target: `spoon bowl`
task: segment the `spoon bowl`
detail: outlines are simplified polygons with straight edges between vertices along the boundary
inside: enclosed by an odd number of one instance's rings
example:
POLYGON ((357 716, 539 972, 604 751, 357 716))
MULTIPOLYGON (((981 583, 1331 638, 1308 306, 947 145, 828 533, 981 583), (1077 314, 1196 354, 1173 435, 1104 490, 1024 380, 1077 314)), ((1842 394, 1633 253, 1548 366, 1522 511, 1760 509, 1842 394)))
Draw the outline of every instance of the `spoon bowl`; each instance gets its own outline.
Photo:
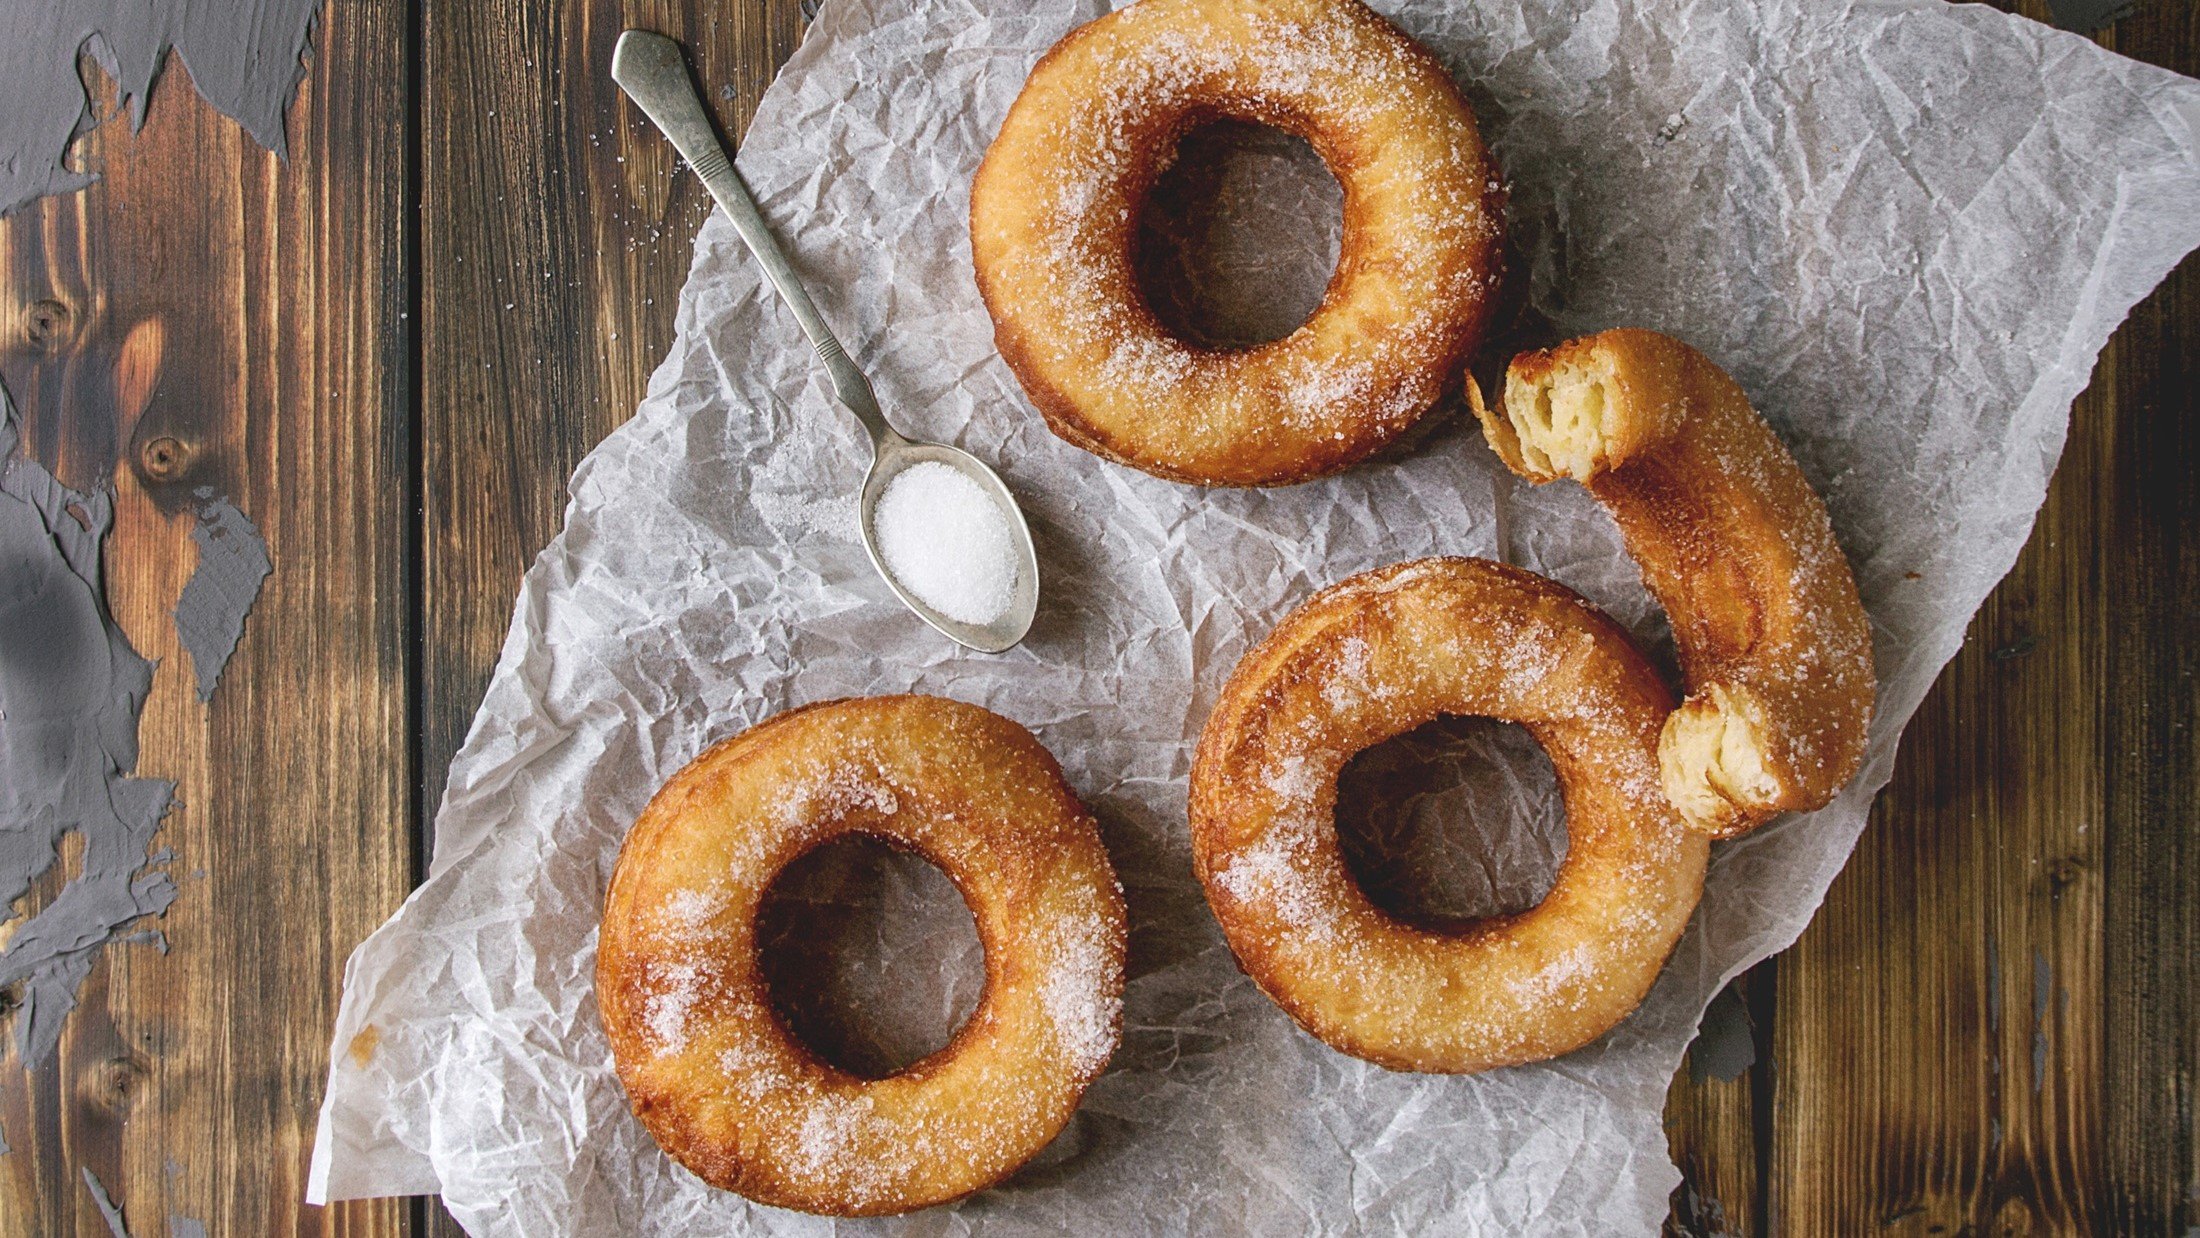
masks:
POLYGON ((1039 592, 1037 554, 1026 522, 1011 492, 996 472, 972 454, 949 445, 909 440, 891 431, 875 443, 873 463, 862 486, 859 504, 859 529, 869 559, 898 598, 922 620, 958 643, 979 652, 1000 653, 1019 643, 1028 632, 1035 617, 1039 592), (1008 607, 990 623, 967 624, 937 611, 899 582, 881 553, 873 521, 878 502, 893 479, 912 466, 928 462, 946 464, 977 484, 1004 514, 1016 560, 1017 577, 1008 607))
POLYGON ((1016 645, 1028 631, 1036 612, 1038 577, 1036 554, 1024 516, 1010 491, 990 467, 956 447, 910 440, 895 430, 881 411, 871 386, 824 321, 731 162, 696 91, 678 42, 653 32, 631 29, 622 33, 613 52, 612 77, 667 138, 705 184, 804 331, 831 380, 837 402, 859 420, 872 440, 873 460, 860 495, 859 526, 867 554, 898 599, 932 627, 972 650, 998 654, 1016 645), (873 521, 876 505, 888 482, 910 466, 928 461, 946 464, 978 484, 997 504, 1009 528, 1019 568, 1009 608, 987 624, 963 623, 935 610, 897 580, 879 552, 873 521))

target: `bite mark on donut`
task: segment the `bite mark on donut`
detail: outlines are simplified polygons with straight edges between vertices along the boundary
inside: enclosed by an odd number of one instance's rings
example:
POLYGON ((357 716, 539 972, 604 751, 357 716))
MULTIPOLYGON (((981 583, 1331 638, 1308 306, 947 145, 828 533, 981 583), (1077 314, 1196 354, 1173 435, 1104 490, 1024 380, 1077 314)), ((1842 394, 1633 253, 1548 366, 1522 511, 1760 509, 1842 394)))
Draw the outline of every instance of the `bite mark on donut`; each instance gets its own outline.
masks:
POLYGON ((1748 691, 1714 684, 1687 700, 1666 720, 1659 743, 1663 790, 1687 819, 1719 827, 1779 799, 1780 783, 1767 767, 1768 753, 1759 709, 1748 691))
POLYGON ((1609 462, 1604 447, 1605 374, 1594 374, 1578 367, 1564 367, 1552 371, 1547 380, 1529 385, 1524 398, 1506 398, 1505 407, 1516 410, 1513 423, 1520 428, 1520 444, 1531 461, 1541 465, 1545 471, 1579 479, 1594 477, 1609 462))
POLYGON ((1680 340, 1626 327, 1513 358, 1498 409, 1489 408, 1470 376, 1468 400, 1502 462, 1537 484, 1565 476, 1584 483, 1614 519, 1649 589, 1669 615, 1691 697, 1665 729, 1660 742, 1661 781, 1688 825, 1713 837, 1735 837, 1783 812, 1812 811, 1830 802, 1862 764, 1874 694, 1871 627, 1824 505, 1792 457, 1731 376, 1680 340))
POLYGON ((1542 365, 1518 365, 1508 374, 1502 410, 1521 462, 1532 475, 1542 479, 1565 477, 1584 482, 1609 468, 1611 460, 1607 437, 1608 414, 1616 397, 1612 364, 1600 354, 1574 359, 1544 354, 1542 365))

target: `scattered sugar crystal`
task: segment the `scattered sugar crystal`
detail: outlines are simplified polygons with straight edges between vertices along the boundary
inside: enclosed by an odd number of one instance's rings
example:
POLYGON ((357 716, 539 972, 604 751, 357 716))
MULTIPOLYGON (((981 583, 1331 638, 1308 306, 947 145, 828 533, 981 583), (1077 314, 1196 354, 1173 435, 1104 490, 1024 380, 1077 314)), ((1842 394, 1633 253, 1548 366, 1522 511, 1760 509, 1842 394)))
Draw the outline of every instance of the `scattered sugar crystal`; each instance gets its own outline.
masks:
POLYGON ((1371 652, 1364 640, 1355 636, 1347 639, 1341 647, 1338 665, 1322 689, 1323 698, 1333 710, 1345 711, 1372 692, 1379 698, 1389 695, 1389 690, 1373 683, 1370 676, 1371 652))
POLYGON ((813 495, 756 490, 747 495, 751 504, 766 522, 782 530, 800 533, 814 533, 849 543, 860 543, 854 504, 849 502, 818 502, 813 495))
POLYGON ((785 1084, 786 1077, 773 1068, 768 1057, 750 1048, 737 1045, 721 1049, 716 1062, 734 1089, 751 1100, 759 1100, 785 1084))
POLYGON ((953 466, 931 460, 907 468, 891 479, 873 511, 873 526, 880 555, 893 578, 926 605, 957 622, 982 625, 998 620, 1011 607, 1019 577, 1018 558, 1009 516, 983 487, 953 466))
POLYGON ((678 929, 696 929, 715 915, 720 908, 720 901, 704 891, 692 889, 679 889, 668 896, 664 905, 664 916, 669 925, 678 929))
POLYGON ((815 815, 839 816, 865 810, 884 816, 893 816, 901 810, 900 798, 891 785, 879 780, 873 771, 862 765, 849 762, 835 762, 793 781, 784 797, 777 803, 775 815, 780 829, 791 830, 815 815))
POLYGON ((1296 857, 1311 849, 1311 828, 1305 821, 1279 817, 1262 837, 1240 851, 1216 877, 1217 884, 1236 899, 1251 905, 1264 905, 1281 922, 1308 935, 1314 942, 1327 942, 1335 937, 1334 910, 1312 876, 1302 870, 1296 857))
POLYGON ((839 1179, 860 1196, 867 1196, 889 1180, 893 1166, 864 1158, 864 1144, 877 1141, 881 1133, 871 1097, 864 1095, 849 1096, 818 1096, 803 1119, 793 1156, 797 1169, 815 1179, 839 1179))
POLYGON ((1311 801, 1320 789, 1320 771, 1306 755, 1292 753, 1281 756, 1264 772, 1262 780, 1267 789, 1280 798, 1291 802, 1311 801))
POLYGON ((1090 1075, 1104 1067, 1114 1048, 1114 1027, 1121 1000, 1108 993, 1111 959, 1105 940, 1105 924, 1096 915, 1072 918, 1064 927, 1041 990, 1042 999, 1063 1052, 1078 1073, 1090 1075))
MULTIPOLYGON (((1548 960, 1534 971, 1508 980, 1507 986, 1514 994, 1531 1002, 1546 1003, 1556 1002, 1570 988, 1594 981, 1594 961, 1588 945, 1576 945, 1548 960)), ((1579 1000, 1578 996, 1567 1003, 1569 1008, 1579 1009, 1579 1000)))
POLYGON ((675 964, 663 972, 664 987, 648 997, 645 1003, 644 1018, 662 1053, 677 1053, 686 1048, 689 1013, 701 995, 702 970, 694 964, 675 964))

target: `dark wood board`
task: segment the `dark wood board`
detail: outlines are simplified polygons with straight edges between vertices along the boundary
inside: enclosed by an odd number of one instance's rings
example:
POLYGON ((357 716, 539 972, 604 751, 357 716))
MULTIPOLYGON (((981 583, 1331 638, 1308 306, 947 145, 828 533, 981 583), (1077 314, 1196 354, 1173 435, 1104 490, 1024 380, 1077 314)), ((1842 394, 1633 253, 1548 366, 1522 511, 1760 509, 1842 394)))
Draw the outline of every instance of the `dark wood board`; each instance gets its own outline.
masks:
POLYGON ((673 311, 690 262, 690 242, 711 208, 707 193, 692 175, 674 175, 676 155, 607 76, 613 42, 630 25, 663 31, 687 44, 722 125, 737 135, 803 29, 796 0, 711 5, 670 0, 505 4, 426 0, 422 128, 422 424, 424 505, 423 771, 431 810, 502 646, 520 574, 562 525, 566 479, 588 450, 632 413, 672 338, 673 311))
MULTIPOLYGON (((179 60, 157 84, 142 132, 111 121, 79 148, 106 177, 80 194, 45 200, 0 222, 0 370, 24 413, 29 451, 79 487, 113 480, 118 516, 105 553, 111 606, 139 650, 161 661, 142 721, 139 773, 177 780, 179 804, 161 834, 182 892, 161 924, 173 948, 112 945, 86 985, 58 1052, 30 1075, 0 1062, 0 1120, 14 1149, 0 1160, 0 1234, 105 1238, 110 1232, 80 1174, 89 1167, 143 1238, 166 1232, 169 1215, 198 1219, 212 1235, 398 1233, 404 1202, 370 1201, 322 1211, 302 1202, 341 969, 351 948, 398 905, 413 880, 406 513, 412 491, 404 245, 407 82, 404 0, 343 0, 322 14, 312 74, 289 117, 286 164, 198 99, 179 60), (168 615, 193 564, 190 491, 203 484, 229 496, 260 528, 276 565, 212 703, 200 703, 168 615)), ((51 898, 58 869, 32 899, 51 898)))

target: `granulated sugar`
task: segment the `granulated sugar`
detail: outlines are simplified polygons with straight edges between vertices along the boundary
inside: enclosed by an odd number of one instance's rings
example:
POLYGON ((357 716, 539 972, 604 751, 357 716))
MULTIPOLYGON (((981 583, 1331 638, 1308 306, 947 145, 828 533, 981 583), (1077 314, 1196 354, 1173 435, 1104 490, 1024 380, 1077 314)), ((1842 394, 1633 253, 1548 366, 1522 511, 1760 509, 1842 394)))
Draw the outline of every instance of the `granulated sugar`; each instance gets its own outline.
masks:
POLYGON ((701 968, 691 963, 680 963, 661 972, 663 987, 649 994, 645 1000, 644 1020, 657 1042, 659 1054, 675 1054, 685 1050, 688 1042, 688 1021, 690 1012, 702 994, 703 973, 701 968))
POLYGON ((891 479, 873 511, 873 529, 880 556, 893 579, 931 608, 960 623, 987 624, 999 619, 1011 606, 1018 581, 1018 558, 1008 515, 986 490, 952 465, 926 461, 909 467, 891 479))
POLYGON ((1099 1074, 1113 1053, 1118 1040, 1119 998, 1112 990, 1117 962, 1108 947, 1109 925, 1095 914, 1067 916, 1060 928, 1042 986, 1041 997, 1065 1057, 1079 1074, 1089 1077, 1099 1074))

